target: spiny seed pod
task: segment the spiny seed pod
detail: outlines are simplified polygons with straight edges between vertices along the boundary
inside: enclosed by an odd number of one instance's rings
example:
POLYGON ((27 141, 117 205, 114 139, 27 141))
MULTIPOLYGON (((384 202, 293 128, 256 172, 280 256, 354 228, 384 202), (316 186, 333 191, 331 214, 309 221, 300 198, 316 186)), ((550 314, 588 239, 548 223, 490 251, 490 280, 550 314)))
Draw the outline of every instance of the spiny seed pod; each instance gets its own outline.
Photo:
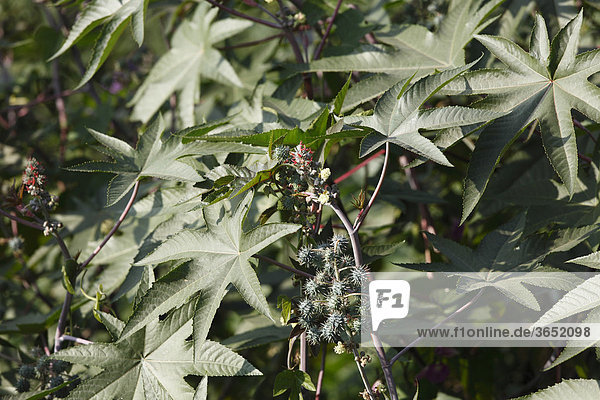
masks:
POLYGON ((22 393, 26 392, 30 390, 30 383, 28 379, 22 378, 18 380, 15 386, 16 390, 20 393, 22 393))
POLYGON ((316 282, 321 283, 327 284, 331 280, 330 275, 326 272, 328 271, 320 270, 322 271, 318 271, 314 278, 316 282))
POLYGON ((30 365, 22 365, 19 369, 18 374, 22 376, 24 378, 32 379, 36 378, 36 371, 34 366, 30 365))
POLYGON ((303 246, 298 252, 298 256, 297 254, 298 262, 302 265, 310 265, 311 263, 314 259, 314 257, 312 253, 312 249, 309 247, 303 246))
POLYGON ((287 146, 277 146, 273 151, 273 159, 277 160, 279 162, 283 163, 288 161, 290 157, 290 148, 287 146))
POLYGON ((328 311, 332 312, 341 308, 343 304, 342 298, 338 296, 334 295, 331 295, 326 298, 326 307, 328 311))
POLYGON ((341 256, 339 260, 343 267, 344 266, 350 266, 354 265, 354 260, 352 256, 345 254, 341 256))
POLYGON ((358 287, 359 287, 367 280, 368 274, 369 271, 367 267, 362 265, 357 267, 356 266, 351 269, 350 274, 350 282, 354 285, 358 287))
POLYGON ((314 328, 311 328, 306 330, 306 334, 307 342, 311 345, 315 345, 319 343, 320 341, 320 334, 318 329, 314 328))
POLYGON ((47 371, 50 364, 50 360, 45 356, 41 356, 38 360, 35 367, 40 374, 45 374, 47 371))
POLYGON ((49 382, 49 387, 52 388, 59 386, 64 383, 64 379, 60 376, 54 376, 56 377, 52 377, 49 382))
POLYGON ((314 280, 313 281, 312 279, 307 281, 304 287, 304 291, 307 296, 310 297, 314 297, 318 295, 319 291, 319 287, 318 283, 314 280))
POLYGON ((334 281, 332 285, 331 286, 330 291, 331 295, 336 296, 342 296, 345 290, 345 286, 343 282, 339 281, 334 281))
POLYGON ((293 210, 295 207, 295 201, 293 197, 289 196, 285 196, 280 199, 281 209, 286 210, 293 210))
POLYGON ((348 243, 348 238, 342 235, 334 234, 330 240, 330 244, 333 248, 334 250, 337 254, 341 254, 346 247, 348 243))
POLYGON ((327 319, 327 323, 330 324, 333 329, 335 333, 338 333, 342 327, 344 322, 344 318, 341 313, 337 312, 333 312, 327 319))
POLYGON ((300 314, 304 319, 308 319, 314 312, 315 311, 315 307, 313 306, 313 302, 308 299, 302 299, 299 303, 298 305, 298 309, 300 313, 300 314))
POLYGON ((59 374, 64 372, 69 368, 71 364, 69 362, 61 360, 53 360, 51 366, 52 373, 53 372, 59 374))
POLYGON ((320 338, 325 341, 328 342, 332 342, 336 340, 337 336, 335 331, 333 327, 329 322, 330 321, 326 321, 320 325, 320 338))
POLYGON ((322 272, 326 275, 330 275, 334 273, 335 269, 334 265, 333 263, 329 261, 325 261, 322 265, 322 272))

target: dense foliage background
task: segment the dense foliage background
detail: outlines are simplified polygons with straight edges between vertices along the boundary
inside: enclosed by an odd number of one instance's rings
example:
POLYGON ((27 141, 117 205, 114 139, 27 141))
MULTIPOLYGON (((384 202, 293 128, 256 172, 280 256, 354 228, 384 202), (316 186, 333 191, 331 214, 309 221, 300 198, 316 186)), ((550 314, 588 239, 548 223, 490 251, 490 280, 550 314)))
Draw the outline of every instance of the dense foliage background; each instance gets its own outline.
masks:
MULTIPOLYGON (((321 398, 506 399, 542 391, 549 399, 598 398, 600 373, 595 342, 588 349, 514 348, 354 348, 356 303, 343 296, 367 271, 430 270, 538 270, 589 271, 600 267, 599 197, 600 49, 600 8, 596 1, 542 0, 406 0, 177 1, 173 0, 0 0, 0 271, 0 393, 18 398, 127 399, 212 399, 321 398), (325 308, 306 312, 318 295, 325 308), (338 321, 329 316, 343 308, 338 321)), ((600 322, 600 283, 592 279, 554 310, 559 318, 583 311, 588 322, 600 322)), ((467 300, 439 300, 449 313, 467 300)))

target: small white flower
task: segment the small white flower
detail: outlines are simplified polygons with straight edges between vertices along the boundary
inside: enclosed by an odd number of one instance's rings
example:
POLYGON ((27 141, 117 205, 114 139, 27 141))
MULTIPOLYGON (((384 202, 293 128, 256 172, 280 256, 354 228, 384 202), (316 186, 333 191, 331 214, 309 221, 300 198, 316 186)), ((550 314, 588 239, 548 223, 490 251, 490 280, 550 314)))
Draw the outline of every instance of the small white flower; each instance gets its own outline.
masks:
POLYGON ((329 192, 328 191, 324 191, 326 192, 321 193, 318 198, 317 201, 322 204, 325 204, 329 202, 330 198, 329 192))
POLYGON ((306 15, 304 14, 305 13, 299 12, 295 14, 294 17, 295 20, 300 23, 304 23, 306 20, 306 15))
POLYGON ((329 168, 325 168, 320 171, 320 178, 325 181, 326 180, 331 176, 331 172, 329 168))
POLYGON ((346 348, 343 342, 339 341, 338 341, 336 346, 334 348, 334 352, 337 354, 342 354, 346 353, 346 348))

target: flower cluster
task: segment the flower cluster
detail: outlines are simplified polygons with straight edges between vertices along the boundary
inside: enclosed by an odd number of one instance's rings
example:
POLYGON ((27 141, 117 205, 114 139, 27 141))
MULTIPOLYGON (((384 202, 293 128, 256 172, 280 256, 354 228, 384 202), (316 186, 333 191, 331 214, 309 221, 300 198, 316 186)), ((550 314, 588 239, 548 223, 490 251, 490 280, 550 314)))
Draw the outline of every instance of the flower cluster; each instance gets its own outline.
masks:
POLYGON ((43 222, 43 228, 44 228, 43 232, 44 236, 48 236, 54 233, 58 232, 59 229, 63 227, 62 223, 58 221, 54 220, 47 220, 43 222))
POLYGON ((47 177, 42 166, 35 158, 30 158, 22 175, 22 188, 19 195, 15 189, 13 189, 14 194, 11 199, 14 207, 22 214, 35 219, 43 225, 43 232, 45 236, 51 235, 59 230, 63 226, 60 222, 50 219, 49 213, 57 207, 58 203, 58 198, 50 194, 46 189, 47 177), (23 191, 28 193, 31 197, 28 203, 23 203, 22 198, 23 191))
POLYGON ((306 201, 316 203, 325 204, 329 202, 337 196, 337 188, 333 185, 329 185, 327 182, 331 174, 330 168, 323 168, 320 162, 313 160, 313 153, 315 152, 301 143, 292 149, 286 146, 277 147, 274 151, 274 156, 280 163, 293 166, 294 170, 290 176, 289 172, 283 174, 287 181, 292 184, 294 194, 299 194, 306 197, 306 201))
POLYGON ((44 172, 43 168, 35 158, 29 158, 26 168, 23 173, 22 182, 27 192, 33 196, 39 196, 45 191, 45 187, 47 180, 47 178, 44 172))
POLYGON ((314 344, 322 342, 342 342, 338 345, 340 352, 343 346, 351 346, 352 338, 360 331, 360 290, 362 282, 367 278, 368 270, 364 266, 355 267, 353 258, 345 254, 349 243, 346 237, 339 235, 334 235, 329 242, 316 247, 302 247, 298 253, 298 260, 300 264, 312 269, 315 273, 315 277, 305 281, 302 290, 303 297, 297 302, 295 311, 298 316, 298 322, 304 329, 309 343, 314 344))
POLYGON ((54 210, 58 204, 58 197, 50 195, 46 189, 47 177, 44 172, 43 168, 35 158, 30 158, 28 161, 22 177, 22 184, 24 188, 33 198, 25 208, 34 213, 54 210))
POLYGON ((22 237, 18 236, 13 236, 15 237, 11 237, 8 241, 8 245, 9 249, 13 252, 18 252, 22 250, 24 246, 24 241, 22 237))
POLYGON ((76 375, 72 376, 68 374, 71 364, 65 361, 57 360, 51 360, 42 354, 35 364, 25 364, 20 367, 18 371, 19 378, 15 385, 16 390, 21 393, 27 392, 33 389, 40 390, 51 389, 60 386, 65 382, 65 378, 73 382, 59 389, 51 394, 49 398, 65 398, 73 388, 79 384, 80 380, 76 375), (32 388, 32 381, 36 381, 35 382, 32 388))
POLYGON ((281 195, 277 206, 286 221, 304 224, 305 233, 316 232, 317 215, 322 205, 329 203, 338 196, 337 185, 328 183, 331 173, 330 168, 324 168, 321 163, 314 159, 314 151, 302 143, 294 147, 280 146, 273 149, 272 156, 278 163, 274 177, 271 181, 272 186, 265 188, 267 193, 277 193, 281 195))
MULTIPOLYGON (((383 383, 379 380, 378 380, 372 385, 371 390, 373 394, 377 400, 382 399, 386 399, 390 398, 386 395, 387 393, 387 389, 383 383)), ((371 397, 366 389, 358 394, 362 399, 366 399, 367 400, 371 399, 371 397)))

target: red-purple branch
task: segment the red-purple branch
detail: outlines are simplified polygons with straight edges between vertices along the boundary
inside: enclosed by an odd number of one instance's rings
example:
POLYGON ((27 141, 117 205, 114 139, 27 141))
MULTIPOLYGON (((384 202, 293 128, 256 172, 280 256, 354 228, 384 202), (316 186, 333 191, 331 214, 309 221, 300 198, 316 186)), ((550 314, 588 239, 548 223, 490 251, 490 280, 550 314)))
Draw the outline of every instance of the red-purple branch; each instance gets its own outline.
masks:
POLYGON ((339 12, 340 7, 342 2, 342 0, 338 0, 335 10, 330 19, 330 21, 327 27, 323 37, 317 48, 316 48, 313 56, 313 60, 317 60, 320 56, 329 35, 333 26, 335 20, 339 12))

